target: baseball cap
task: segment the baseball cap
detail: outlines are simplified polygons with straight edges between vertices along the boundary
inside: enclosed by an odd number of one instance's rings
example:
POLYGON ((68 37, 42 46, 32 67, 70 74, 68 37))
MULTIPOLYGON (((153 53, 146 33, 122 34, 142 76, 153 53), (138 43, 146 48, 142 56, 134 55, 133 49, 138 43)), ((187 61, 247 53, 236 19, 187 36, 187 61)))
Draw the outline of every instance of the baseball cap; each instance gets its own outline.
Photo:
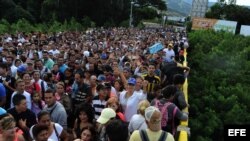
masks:
POLYGON ((169 47, 173 47, 173 44, 171 43, 167 46, 169 47))
POLYGON ((97 122, 103 124, 107 123, 110 119, 115 117, 116 115, 115 111, 111 108, 104 108, 102 111, 100 116, 97 120, 97 122))
POLYGON ((0 115, 2 115, 7 113, 6 110, 1 107, 0 108, 0 115))
POLYGON ((107 59, 107 54, 106 53, 102 53, 100 57, 102 59, 107 59))
POLYGON ((126 67, 124 67, 123 70, 124 71, 130 72, 130 68, 126 67))
POLYGON ((97 77, 97 81, 105 81, 106 80, 106 76, 102 74, 101 74, 97 77))
POLYGON ((75 64, 81 64, 82 63, 81 60, 77 60, 76 59, 75 64))
POLYGON ((33 61, 31 60, 27 60, 26 63, 28 65, 33 65, 33 61))
POLYGON ((53 51, 48 51, 49 56, 50 55, 53 55, 53 51))
POLYGON ((147 121, 151 121, 150 120, 155 111, 161 112, 159 110, 159 109, 153 106, 150 106, 146 108, 145 111, 145 118, 147 121))
POLYGON ((135 85, 136 83, 136 79, 132 77, 128 79, 128 84, 135 85))
POLYGON ((48 53, 48 51, 46 50, 41 51, 44 53, 48 53))
POLYGON ((83 54, 85 57, 89 57, 90 56, 90 52, 88 51, 84 51, 83 54))
POLYGON ((18 65, 17 72, 24 73, 26 71, 26 67, 24 65, 20 65, 19 67, 18 65))

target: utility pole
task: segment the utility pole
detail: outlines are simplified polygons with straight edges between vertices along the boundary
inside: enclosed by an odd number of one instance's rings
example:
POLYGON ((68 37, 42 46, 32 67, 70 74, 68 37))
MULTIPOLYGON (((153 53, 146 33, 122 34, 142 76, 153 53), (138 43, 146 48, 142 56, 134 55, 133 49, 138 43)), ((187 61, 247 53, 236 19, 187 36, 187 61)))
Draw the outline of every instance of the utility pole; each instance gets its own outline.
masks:
POLYGON ((132 23, 133 21, 133 14, 132 16, 133 12, 133 8, 134 2, 135 1, 131 0, 130 14, 129 25, 129 27, 133 27, 132 23))

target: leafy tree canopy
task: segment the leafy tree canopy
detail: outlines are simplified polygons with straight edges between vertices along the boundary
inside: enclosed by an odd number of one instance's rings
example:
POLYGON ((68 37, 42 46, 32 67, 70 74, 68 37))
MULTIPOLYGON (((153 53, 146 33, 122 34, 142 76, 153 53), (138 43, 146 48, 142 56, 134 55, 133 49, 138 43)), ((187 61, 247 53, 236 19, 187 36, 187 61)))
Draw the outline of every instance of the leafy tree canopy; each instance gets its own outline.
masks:
POLYGON ((238 35, 233 35, 229 33, 209 31, 197 31, 189 33, 190 48, 188 52, 188 61, 191 69, 189 80, 189 92, 190 114, 191 140, 194 141, 206 141, 223 140, 223 126, 226 124, 249 124, 250 118, 249 111, 250 113, 250 102, 249 104, 250 97, 249 95, 250 89, 249 85, 250 81, 250 37, 245 37, 238 35))
MULTIPOLYGON (((69 21, 72 17, 76 19, 76 21, 80 22, 87 17, 95 22, 97 26, 102 26, 106 24, 116 25, 116 26, 125 21, 129 19, 131 1, 129 0, 72 0, 0 0, 0 19, 5 19, 11 23, 17 22, 18 20, 23 18, 27 20, 32 23, 46 23, 55 21, 64 22, 65 20, 69 21)), ((135 2, 142 6, 143 5, 151 5, 156 7, 160 10, 166 10, 166 6, 165 1, 161 0, 139 0, 135 2)), ((146 10, 140 10, 146 12, 142 14, 148 18, 153 19, 155 15, 151 13, 148 14, 146 10)), ((133 17, 138 18, 134 21, 140 21, 143 17, 134 15, 136 16, 133 17)), ((143 7, 137 7, 138 10, 143 7)))

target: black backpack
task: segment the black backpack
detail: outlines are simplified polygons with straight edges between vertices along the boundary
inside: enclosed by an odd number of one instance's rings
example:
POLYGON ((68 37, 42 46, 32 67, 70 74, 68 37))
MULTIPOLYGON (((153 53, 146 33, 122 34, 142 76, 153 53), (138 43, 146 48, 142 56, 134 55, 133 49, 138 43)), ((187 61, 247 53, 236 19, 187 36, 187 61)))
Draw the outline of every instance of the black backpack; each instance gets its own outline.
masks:
MULTIPOLYGON (((146 130, 140 130, 139 132, 140 134, 140 138, 141 136, 142 141, 150 141, 147 134, 146 130)), ((158 141, 165 141, 167 137, 168 133, 164 131, 162 131, 160 138, 159 137, 158 141)))

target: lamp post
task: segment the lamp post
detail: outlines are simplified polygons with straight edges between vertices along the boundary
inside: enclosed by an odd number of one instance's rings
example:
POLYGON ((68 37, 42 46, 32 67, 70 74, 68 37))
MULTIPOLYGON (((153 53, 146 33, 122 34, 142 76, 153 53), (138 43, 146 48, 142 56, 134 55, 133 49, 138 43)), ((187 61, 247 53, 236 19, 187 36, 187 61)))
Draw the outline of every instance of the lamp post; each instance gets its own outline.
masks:
POLYGON ((129 27, 130 27, 134 26, 132 24, 133 19, 132 15, 134 2, 133 0, 131 1, 130 14, 129 27))
POLYGON ((167 0, 166 1, 166 8, 167 8, 165 12, 164 11, 163 20, 163 27, 165 27, 165 24, 167 20, 168 16, 168 4, 167 0))

